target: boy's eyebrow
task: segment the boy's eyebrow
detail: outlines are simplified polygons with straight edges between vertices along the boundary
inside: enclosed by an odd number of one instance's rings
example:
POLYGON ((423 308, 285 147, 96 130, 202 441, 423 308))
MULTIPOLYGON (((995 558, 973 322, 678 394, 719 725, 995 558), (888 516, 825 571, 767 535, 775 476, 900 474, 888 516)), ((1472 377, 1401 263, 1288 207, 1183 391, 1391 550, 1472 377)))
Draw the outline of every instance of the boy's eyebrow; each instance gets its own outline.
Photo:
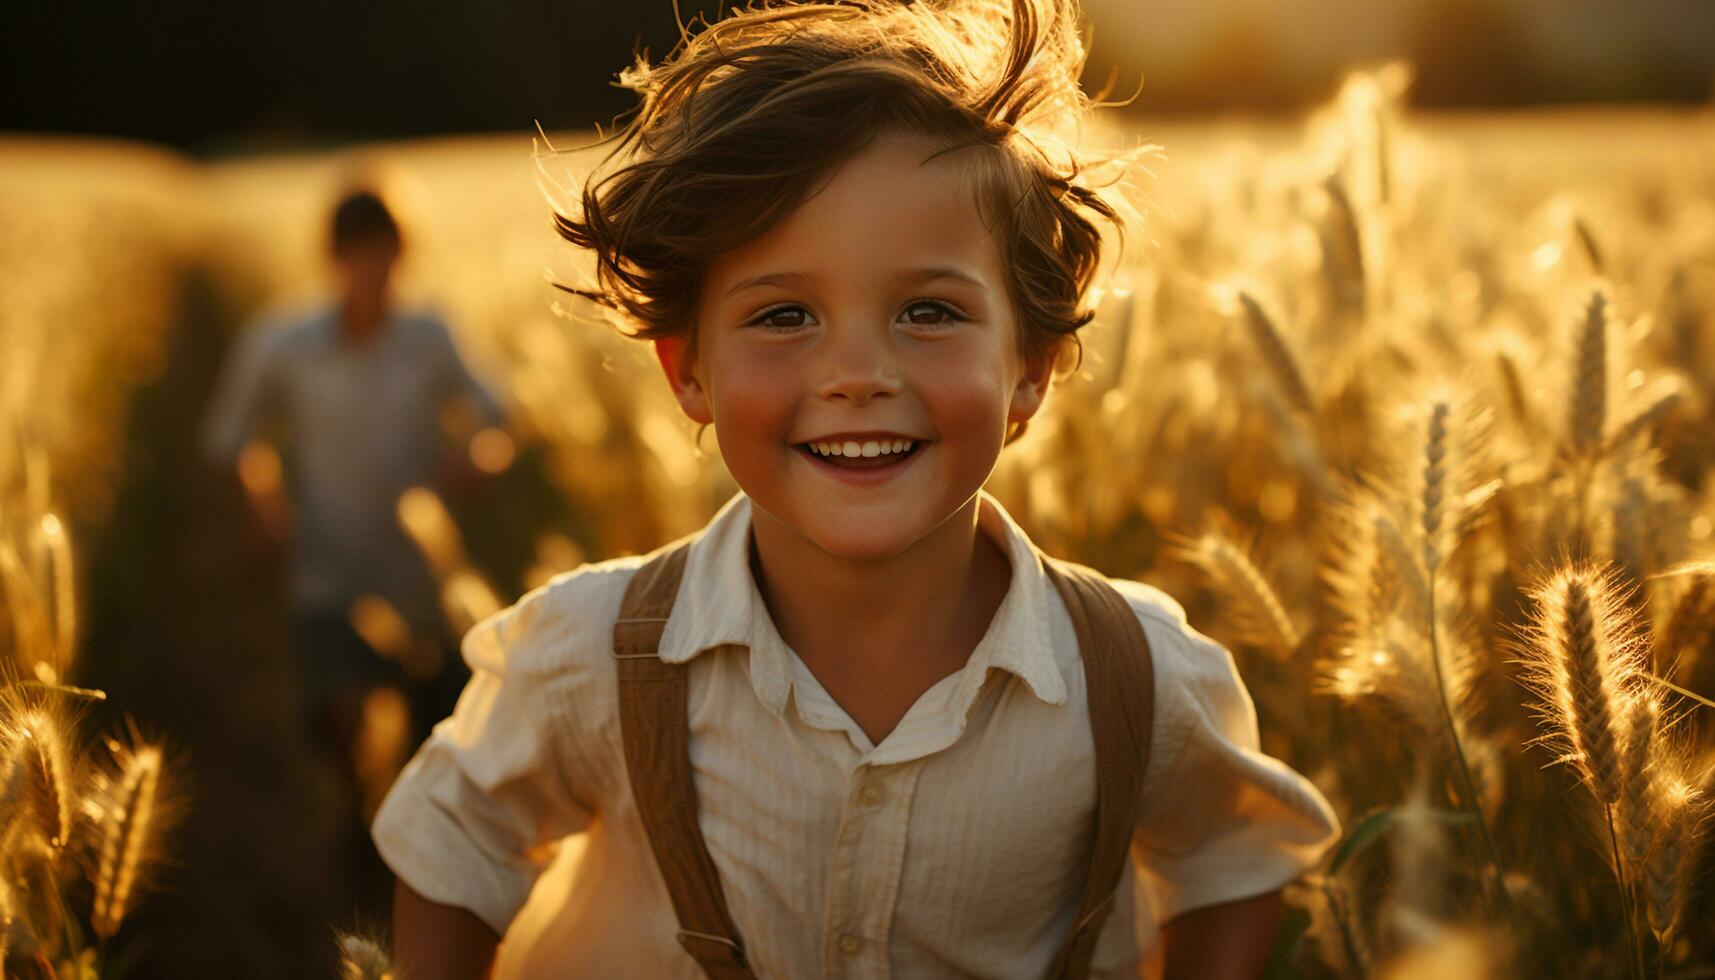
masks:
POLYGON ((951 267, 931 267, 904 273, 899 276, 900 282, 922 283, 945 279, 949 279, 963 283, 979 290, 983 290, 987 288, 980 279, 959 269, 951 267))
MULTIPOLYGON (((922 283, 944 279, 958 281, 980 290, 986 290, 985 284, 974 276, 953 267, 930 267, 902 272, 896 278, 903 283, 922 283)), ((807 273, 793 272, 771 273, 742 280, 725 294, 730 297, 749 289, 767 285, 793 284, 811 278, 807 273)))
POLYGON ((749 289, 767 285, 788 284, 801 281, 808 278, 803 272, 783 272, 767 274, 743 280, 730 289, 726 295, 730 297, 749 289))

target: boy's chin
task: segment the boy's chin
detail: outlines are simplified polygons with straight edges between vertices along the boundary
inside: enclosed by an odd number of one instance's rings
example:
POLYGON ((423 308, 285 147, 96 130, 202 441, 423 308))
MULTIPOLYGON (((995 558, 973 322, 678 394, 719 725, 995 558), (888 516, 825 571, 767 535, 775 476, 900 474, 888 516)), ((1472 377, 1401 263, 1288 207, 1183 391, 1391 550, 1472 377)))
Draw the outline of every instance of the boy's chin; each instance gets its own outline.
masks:
MULTIPOLYGON (((830 556, 852 562, 880 561, 892 558, 907 550, 927 533, 931 525, 920 526, 920 516, 894 521, 883 527, 862 527, 854 520, 842 521, 829 514, 830 519, 810 522, 808 526, 800 525, 797 529, 800 534, 830 556)), ((865 522, 874 522, 876 518, 868 517, 865 522)))
MULTIPOLYGON (((845 561, 885 561, 908 549, 931 530, 920 513, 843 513, 835 505, 825 510, 794 508, 781 513, 770 508, 760 508, 798 539, 833 558, 845 561)), ((759 501, 751 498, 751 506, 761 506, 759 501)))
POLYGON ((898 534, 853 534, 847 530, 809 529, 804 535, 817 547, 834 558, 846 561, 885 561, 910 548, 917 540, 898 534))

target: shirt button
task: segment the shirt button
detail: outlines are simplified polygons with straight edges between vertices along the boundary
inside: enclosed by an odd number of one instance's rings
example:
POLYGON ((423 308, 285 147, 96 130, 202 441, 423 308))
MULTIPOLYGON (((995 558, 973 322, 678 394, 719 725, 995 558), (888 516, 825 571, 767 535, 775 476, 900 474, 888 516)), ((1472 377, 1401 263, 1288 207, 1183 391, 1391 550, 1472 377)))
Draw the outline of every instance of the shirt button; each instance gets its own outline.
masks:
POLYGON ((884 794, 881 788, 874 784, 867 784, 860 792, 859 796, 862 803, 866 805, 875 805, 881 800, 884 794))
POLYGON ((839 937, 838 942, 838 948, 844 954, 849 956, 857 953, 861 946, 861 940, 854 934, 848 933, 839 937))

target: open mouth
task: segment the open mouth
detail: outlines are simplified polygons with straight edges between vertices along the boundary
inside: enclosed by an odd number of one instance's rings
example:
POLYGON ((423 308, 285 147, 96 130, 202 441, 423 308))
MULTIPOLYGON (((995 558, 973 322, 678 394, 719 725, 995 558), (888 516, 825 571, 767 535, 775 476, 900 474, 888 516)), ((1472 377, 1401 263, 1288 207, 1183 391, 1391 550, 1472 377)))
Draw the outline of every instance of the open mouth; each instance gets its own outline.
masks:
POLYGON ((927 442, 919 440, 894 439, 890 440, 870 440, 863 442, 813 442, 796 444, 794 448, 819 465, 850 471, 886 469, 899 466, 914 457, 927 442))

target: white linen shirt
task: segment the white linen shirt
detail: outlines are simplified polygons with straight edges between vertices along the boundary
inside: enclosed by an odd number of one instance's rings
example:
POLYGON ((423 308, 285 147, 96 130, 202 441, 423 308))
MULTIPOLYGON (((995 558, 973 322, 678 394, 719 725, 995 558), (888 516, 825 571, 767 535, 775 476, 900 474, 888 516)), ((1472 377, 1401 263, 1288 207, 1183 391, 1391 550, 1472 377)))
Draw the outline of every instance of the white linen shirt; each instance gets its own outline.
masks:
MULTIPOLYGON (((979 523, 1011 559, 1011 583, 986 632, 963 668, 929 688, 880 744, 873 744, 779 636, 749 569, 750 502, 741 492, 725 505, 694 541, 659 655, 688 664, 690 748, 702 830, 751 962, 759 977, 1041 977, 1071 929, 1093 835, 1095 770, 1083 668, 1071 621, 1029 538, 991 495, 982 492, 979 523)), ((700 969, 676 942, 677 921, 632 798, 622 754, 611 631, 626 585, 644 559, 632 555, 568 571, 470 630, 462 647, 473 674, 457 705, 408 764, 377 813, 372 833, 382 857, 407 884, 429 899, 471 910, 502 935, 496 977, 701 977, 700 969)), ((1152 586, 1113 579, 1142 624, 1153 653, 1156 697, 1152 749, 1130 863, 1096 949, 1093 976, 1137 976, 1160 922, 1191 909, 1272 892, 1316 863, 1339 833, 1337 819, 1312 783, 1259 749, 1255 708, 1227 650, 1189 627, 1179 604, 1152 586)))

